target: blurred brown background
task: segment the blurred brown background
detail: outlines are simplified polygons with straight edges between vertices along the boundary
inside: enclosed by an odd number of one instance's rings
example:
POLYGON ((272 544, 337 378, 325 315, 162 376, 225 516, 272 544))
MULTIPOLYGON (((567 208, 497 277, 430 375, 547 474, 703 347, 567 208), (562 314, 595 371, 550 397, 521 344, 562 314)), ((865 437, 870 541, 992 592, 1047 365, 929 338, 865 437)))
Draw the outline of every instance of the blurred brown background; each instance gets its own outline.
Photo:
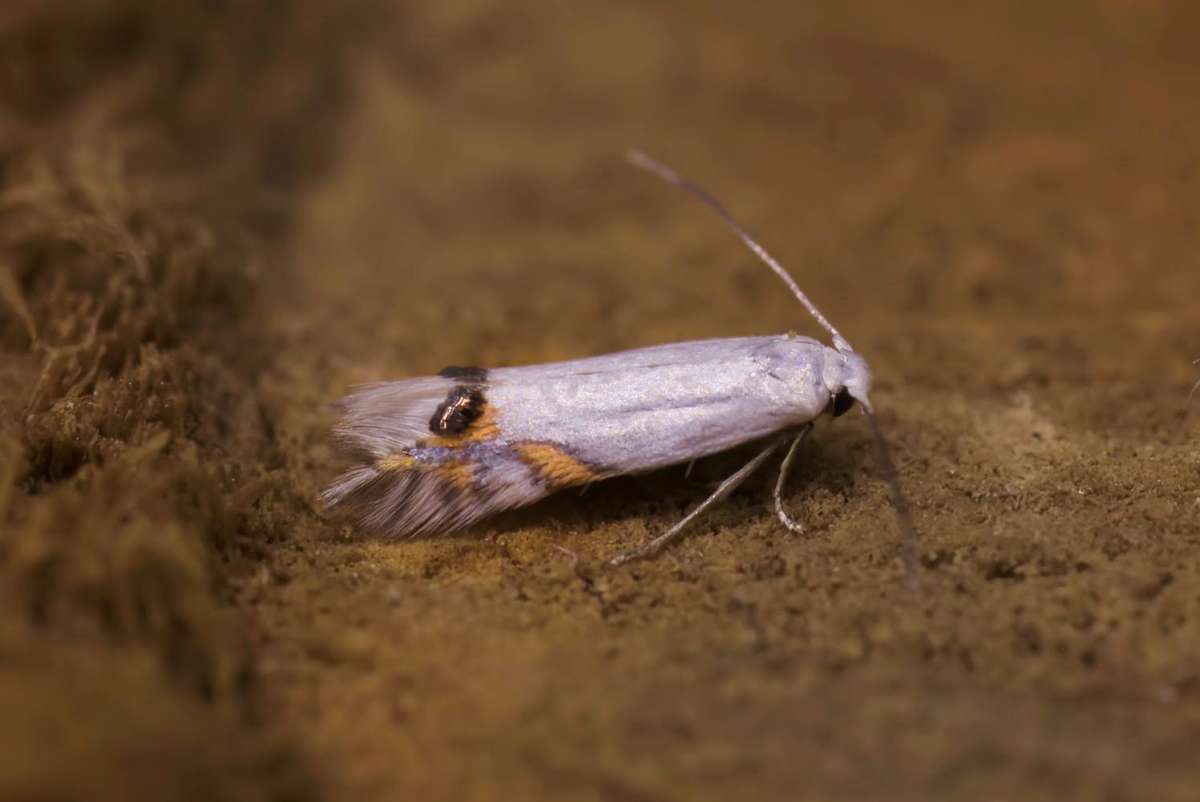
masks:
POLYGON ((1200 11, 1187 1, 1066 0, 1033 8, 1006 3, 625 3, 5 2, 0 24, 0 799, 273 799, 1196 799, 1200 710, 1200 423, 1188 394, 1200 370, 1200 272, 1196 244, 1200 141, 1200 11), (433 372, 447 364, 513 365, 688 338, 815 330, 781 285, 697 204, 622 164, 630 145, 653 152, 708 185, 770 246, 876 370, 876 394, 922 534, 923 591, 904 592, 890 507, 858 415, 821 427, 803 454, 788 498, 811 532, 788 535, 767 509, 772 470, 751 482, 658 561, 605 572, 598 561, 667 527, 746 457, 739 452, 645 477, 612 480, 439 540, 385 543, 318 509, 313 497, 340 465, 327 445, 328 403, 357 382, 433 372))

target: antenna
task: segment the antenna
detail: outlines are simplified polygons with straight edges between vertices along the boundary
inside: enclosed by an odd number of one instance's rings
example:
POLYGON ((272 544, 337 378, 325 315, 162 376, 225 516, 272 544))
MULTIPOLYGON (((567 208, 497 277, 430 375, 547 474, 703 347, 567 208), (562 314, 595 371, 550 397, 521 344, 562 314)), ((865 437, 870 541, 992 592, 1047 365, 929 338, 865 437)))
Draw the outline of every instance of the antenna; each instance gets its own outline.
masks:
POLYGON ((841 334, 824 316, 809 299, 789 273, 757 241, 752 238, 723 206, 713 196, 672 169, 639 150, 631 150, 626 154, 629 162, 688 192, 711 208, 758 257, 783 280, 798 300, 831 336, 835 349, 843 354, 854 350, 841 334))
MULTIPOLYGON (((759 258, 781 278, 800 302, 830 335, 836 350, 841 353, 854 353, 853 348, 807 297, 789 273, 755 240, 749 235, 724 207, 713 196, 672 169, 638 150, 630 150, 626 156, 629 162, 690 193, 711 208, 759 258)), ((873 408, 865 399, 860 399, 877 447, 877 454, 886 481, 890 488, 902 545, 901 557, 904 567, 906 583, 911 590, 919 588, 919 559, 916 530, 913 523, 909 504, 899 482, 897 471, 873 408)))

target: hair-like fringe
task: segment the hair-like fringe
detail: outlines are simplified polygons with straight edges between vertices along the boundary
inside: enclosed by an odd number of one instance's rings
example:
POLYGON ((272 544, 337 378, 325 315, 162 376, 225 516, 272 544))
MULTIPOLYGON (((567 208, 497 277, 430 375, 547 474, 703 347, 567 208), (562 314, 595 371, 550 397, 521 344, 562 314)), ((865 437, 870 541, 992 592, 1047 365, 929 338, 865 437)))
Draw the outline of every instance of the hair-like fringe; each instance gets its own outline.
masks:
POLYGON ((533 503, 547 495, 551 489, 505 444, 482 444, 448 457, 442 463, 430 462, 399 469, 384 468, 371 464, 357 465, 344 472, 320 497, 328 507, 345 505, 354 510, 365 527, 392 537, 408 537, 455 531, 502 510, 533 503), (451 468, 455 462, 464 464, 473 475, 473 480, 465 485, 451 468))
POLYGON ((347 454, 365 461, 378 460, 414 445, 419 438, 429 436, 429 419, 455 385, 452 381, 439 377, 421 377, 412 379, 375 384, 364 387, 338 401, 334 408, 343 414, 333 433, 335 443, 347 454))

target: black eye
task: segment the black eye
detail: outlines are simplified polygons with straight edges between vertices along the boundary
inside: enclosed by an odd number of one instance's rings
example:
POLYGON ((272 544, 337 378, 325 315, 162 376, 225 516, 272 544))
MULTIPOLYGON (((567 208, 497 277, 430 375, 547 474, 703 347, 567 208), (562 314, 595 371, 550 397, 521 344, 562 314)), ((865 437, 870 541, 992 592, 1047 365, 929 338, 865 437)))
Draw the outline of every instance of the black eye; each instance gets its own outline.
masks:
POLYGON ((834 396, 832 403, 832 417, 836 418, 844 414, 853 407, 855 400, 844 387, 834 396))

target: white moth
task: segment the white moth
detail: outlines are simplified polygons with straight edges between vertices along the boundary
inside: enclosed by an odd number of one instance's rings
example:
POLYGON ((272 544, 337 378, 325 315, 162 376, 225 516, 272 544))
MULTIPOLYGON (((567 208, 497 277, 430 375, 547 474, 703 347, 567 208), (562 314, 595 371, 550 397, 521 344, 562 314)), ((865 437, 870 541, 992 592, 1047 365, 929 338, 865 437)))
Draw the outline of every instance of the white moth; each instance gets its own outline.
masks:
POLYGON ((791 277, 711 196, 663 165, 636 151, 629 161, 690 192, 712 208, 783 281, 832 338, 833 347, 796 335, 725 338, 670 344, 551 364, 491 369, 449 367, 436 375, 370 385, 341 400, 335 440, 357 462, 322 494, 326 505, 351 504, 367 527, 397 537, 454 531, 501 510, 530 504, 561 488, 692 461, 750 441, 765 440, 766 447, 676 525, 638 548, 612 558, 613 565, 656 554, 702 512, 729 494, 789 438, 792 444, 781 465, 773 496, 778 519, 792 532, 802 529, 782 508, 782 488, 798 447, 823 412, 838 417, 858 402, 871 423, 905 541, 904 560, 910 581, 915 580, 915 533, 869 399, 872 375, 865 361, 813 305, 791 277))

